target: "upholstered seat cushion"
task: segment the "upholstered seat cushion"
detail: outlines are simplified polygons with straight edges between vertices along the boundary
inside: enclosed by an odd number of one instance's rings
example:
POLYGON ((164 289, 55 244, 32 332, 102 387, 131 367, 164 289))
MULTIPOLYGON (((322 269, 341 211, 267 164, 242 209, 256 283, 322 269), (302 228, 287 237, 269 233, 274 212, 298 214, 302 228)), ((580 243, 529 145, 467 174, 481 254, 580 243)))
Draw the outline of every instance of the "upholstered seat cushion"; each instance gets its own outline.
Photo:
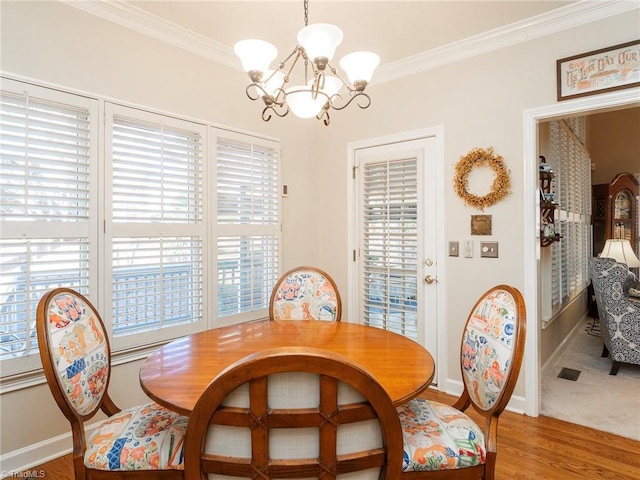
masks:
POLYGON ((188 418, 171 411, 155 403, 151 403, 125 410, 110 417, 96 430, 88 441, 84 461, 86 467, 101 470, 150 470, 183 469, 183 446, 188 418))
POLYGON ((403 471, 408 472, 415 471, 440 470, 462 468, 483 464, 486 458, 485 440, 481 429, 465 414, 447 405, 422 399, 416 398, 399 407, 398 411, 403 431, 404 445, 403 471))

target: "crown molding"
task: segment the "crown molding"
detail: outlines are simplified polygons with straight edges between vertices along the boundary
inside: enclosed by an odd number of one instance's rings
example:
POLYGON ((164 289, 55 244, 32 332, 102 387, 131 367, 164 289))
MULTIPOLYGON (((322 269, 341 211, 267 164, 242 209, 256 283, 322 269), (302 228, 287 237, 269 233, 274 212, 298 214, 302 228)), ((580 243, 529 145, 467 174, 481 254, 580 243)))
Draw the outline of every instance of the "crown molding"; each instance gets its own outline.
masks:
MULTIPOLYGON (((373 83, 379 84, 405 77, 527 41, 616 15, 640 9, 638 0, 589 1, 583 0, 542 14, 423 52, 419 54, 382 65, 377 69, 373 83)), ((123 0, 58 0, 63 3, 202 57, 241 71, 241 65, 230 47, 145 11, 123 0)))
POLYGON ((423 52, 419 54, 386 64, 380 66, 376 71, 373 83, 378 84, 415 74, 514 45, 616 15, 639 9, 640 5, 637 1, 615 0, 608 2, 581 1, 517 22, 423 52))
POLYGON ((241 65, 234 53, 232 48, 203 35, 194 32, 174 23, 152 14, 123 0, 58 0, 61 2, 78 9, 137 32, 143 34, 194 54, 232 68, 241 70, 241 65))

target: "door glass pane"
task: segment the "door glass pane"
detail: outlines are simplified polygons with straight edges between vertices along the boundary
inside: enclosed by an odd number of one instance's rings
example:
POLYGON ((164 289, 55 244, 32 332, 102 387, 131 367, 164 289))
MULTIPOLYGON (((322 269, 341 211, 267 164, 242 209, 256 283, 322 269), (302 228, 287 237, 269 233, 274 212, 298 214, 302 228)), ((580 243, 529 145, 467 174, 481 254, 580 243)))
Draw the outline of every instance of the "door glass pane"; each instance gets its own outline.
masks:
POLYGON ((365 324, 396 332, 417 340, 418 336, 417 315, 417 253, 418 239, 417 216, 417 159, 406 159, 365 164, 363 170, 361 244, 363 248, 363 308, 365 324))

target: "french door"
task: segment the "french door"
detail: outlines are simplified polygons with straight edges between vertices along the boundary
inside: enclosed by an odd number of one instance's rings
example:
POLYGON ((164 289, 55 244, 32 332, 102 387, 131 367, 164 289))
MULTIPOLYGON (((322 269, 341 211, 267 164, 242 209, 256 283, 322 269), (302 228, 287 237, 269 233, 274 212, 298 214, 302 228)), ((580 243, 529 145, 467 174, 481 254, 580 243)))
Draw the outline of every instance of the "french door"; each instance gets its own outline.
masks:
POLYGON ((407 336, 422 344, 437 358, 437 237, 435 232, 437 195, 435 168, 436 138, 429 137, 385 145, 356 149, 354 159, 356 239, 357 247, 354 256, 356 277, 357 318, 363 323, 407 336))

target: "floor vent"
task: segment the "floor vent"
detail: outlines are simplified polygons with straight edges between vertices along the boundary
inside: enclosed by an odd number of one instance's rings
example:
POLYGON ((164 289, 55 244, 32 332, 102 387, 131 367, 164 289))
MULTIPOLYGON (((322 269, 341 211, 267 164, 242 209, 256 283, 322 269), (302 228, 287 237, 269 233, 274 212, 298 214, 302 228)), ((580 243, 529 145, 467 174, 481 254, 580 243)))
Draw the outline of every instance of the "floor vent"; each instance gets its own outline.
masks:
POLYGON ((578 378, 581 372, 581 371, 564 367, 563 367, 560 372, 558 376, 558 378, 566 379, 569 380, 573 381, 577 381, 578 378))

